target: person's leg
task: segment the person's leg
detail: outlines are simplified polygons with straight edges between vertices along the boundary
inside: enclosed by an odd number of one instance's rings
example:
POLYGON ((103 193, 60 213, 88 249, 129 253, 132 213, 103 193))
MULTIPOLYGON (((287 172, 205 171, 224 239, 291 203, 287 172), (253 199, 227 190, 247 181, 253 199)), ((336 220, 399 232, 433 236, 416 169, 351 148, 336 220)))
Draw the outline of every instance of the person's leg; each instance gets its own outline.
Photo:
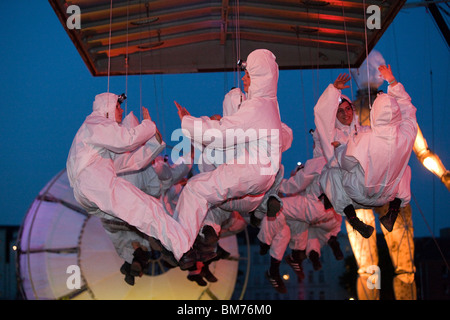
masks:
MULTIPOLYGON (((82 193, 85 198, 94 203, 104 212, 120 219, 135 227, 141 232, 160 241, 164 248, 172 252, 177 261, 187 252, 191 249, 191 245, 188 240, 189 238, 184 226, 179 223, 169 215, 166 214, 159 200, 146 194, 129 182, 112 174, 108 178, 105 174, 100 180, 91 178, 97 174, 96 167, 91 170, 84 170, 80 179, 82 182, 79 186, 82 193)), ((103 171, 99 169, 100 173, 103 171)))
POLYGON ((409 166, 405 170, 405 171, 400 181, 398 189, 399 191, 394 199, 389 203, 389 207, 387 212, 384 216, 380 216, 379 221, 385 228, 388 232, 392 232, 396 220, 400 211, 401 206, 405 207, 409 203, 411 196, 410 188, 411 176, 411 170, 409 166))
POLYGON ((285 256, 285 260, 292 269, 293 269, 297 276, 299 282, 303 280, 305 276, 302 267, 302 262, 307 258, 306 253, 306 249, 309 230, 307 223, 302 221, 296 220, 287 219, 286 221, 290 229, 291 233, 291 237, 289 245, 291 249, 291 254, 285 256))
POLYGON ((262 194, 269 189, 273 182, 275 176, 266 176, 260 174, 260 167, 257 165, 241 165, 237 164, 229 165, 225 164, 218 167, 216 170, 199 174, 191 178, 187 183, 180 195, 174 215, 174 217, 186 230, 188 234, 189 244, 193 244, 199 232, 204 220, 210 206, 218 205, 231 198, 238 198, 248 194, 253 195, 257 195, 262 194))
POLYGON ((352 199, 346 193, 342 180, 343 179, 342 172, 339 168, 328 168, 324 167, 320 177, 320 184, 323 191, 331 203, 334 209, 338 214, 345 215, 353 228, 360 232, 363 237, 368 238, 374 231, 373 227, 367 225, 357 218, 352 199))
POLYGON ((279 268, 281 261, 271 257, 270 268, 265 274, 267 278, 276 291, 283 294, 287 292, 287 289, 281 277, 279 272, 279 268))

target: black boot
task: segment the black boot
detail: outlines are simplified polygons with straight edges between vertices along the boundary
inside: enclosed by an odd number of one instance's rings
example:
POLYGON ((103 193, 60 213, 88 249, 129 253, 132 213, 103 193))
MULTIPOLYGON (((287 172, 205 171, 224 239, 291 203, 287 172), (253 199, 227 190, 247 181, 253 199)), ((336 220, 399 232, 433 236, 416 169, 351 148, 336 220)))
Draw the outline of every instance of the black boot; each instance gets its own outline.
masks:
POLYGON ((331 203, 328 198, 323 192, 318 198, 322 201, 324 206, 325 210, 327 210, 331 208, 333 208, 331 203))
POLYGON ((151 255, 150 251, 144 250, 140 247, 139 247, 134 251, 133 255, 134 257, 131 266, 131 271, 132 275, 136 276, 140 275, 147 270, 148 266, 151 255))
POLYGON ((320 260, 320 257, 317 251, 312 250, 309 254, 309 258, 313 265, 313 269, 317 271, 321 269, 322 267, 320 260))
POLYGON ((291 255, 286 255, 284 259, 287 264, 293 269, 297 276, 298 280, 298 282, 301 282, 305 277, 302 267, 302 259, 301 261, 297 261, 293 258, 293 254, 289 254, 291 255))
POLYGON ((373 226, 368 225, 363 222, 356 216, 356 212, 353 206, 354 205, 348 205, 344 210, 344 214, 345 214, 351 226, 356 230, 365 238, 369 238, 372 234, 374 230, 373 226))
POLYGON ((342 251, 341 251, 339 242, 337 241, 337 237, 332 235, 328 241, 328 244, 331 248, 336 259, 337 260, 342 260, 344 256, 343 255, 342 251))
POLYGON ((195 282, 200 286, 206 286, 207 284, 207 283, 203 278, 201 274, 189 274, 187 277, 188 280, 195 282))
POLYGON ((139 262, 135 261, 133 261, 130 268, 130 274, 135 277, 138 276, 142 276, 143 270, 142 272, 142 267, 139 262))
POLYGON ((204 237, 202 238, 201 239, 202 243, 206 245, 216 245, 219 239, 219 238, 214 229, 214 228, 208 225, 206 225, 202 228, 202 232, 204 237))
POLYGON ((120 271, 123 275, 125 275, 124 281, 128 284, 132 286, 134 286, 135 282, 135 277, 130 273, 131 271, 131 264, 127 262, 126 262, 121 266, 120 271))
POLYGON ((198 261, 205 262, 215 258, 217 255, 216 251, 217 249, 217 242, 215 243, 209 244, 204 242, 204 238, 199 235, 198 235, 194 243, 194 244, 193 248, 196 254, 196 260, 198 261))
POLYGON ((291 254, 293 259, 297 262, 300 263, 307 258, 306 251, 307 250, 300 250, 294 249, 291 254))
POLYGON ((279 265, 282 262, 272 257, 271 258, 271 263, 270 268, 265 274, 267 278, 276 291, 283 294, 287 292, 286 286, 285 285, 279 273, 279 265))
POLYGON ((131 264, 125 261, 123 265, 121 266, 120 271, 123 275, 125 275, 130 272, 130 270, 131 264))
POLYGON ((197 255, 194 249, 190 249, 189 251, 184 254, 183 255, 180 259, 178 263, 181 270, 187 270, 195 265, 197 261, 197 255))
POLYGON ((268 200, 267 211, 267 216, 273 218, 271 217, 275 217, 278 212, 279 212, 281 208, 281 204, 279 200, 275 197, 271 196, 268 200))
POLYGON ((396 198, 390 202, 388 211, 384 216, 379 219, 381 224, 385 227, 388 232, 392 231, 396 220, 400 210, 401 200, 397 198, 396 198))

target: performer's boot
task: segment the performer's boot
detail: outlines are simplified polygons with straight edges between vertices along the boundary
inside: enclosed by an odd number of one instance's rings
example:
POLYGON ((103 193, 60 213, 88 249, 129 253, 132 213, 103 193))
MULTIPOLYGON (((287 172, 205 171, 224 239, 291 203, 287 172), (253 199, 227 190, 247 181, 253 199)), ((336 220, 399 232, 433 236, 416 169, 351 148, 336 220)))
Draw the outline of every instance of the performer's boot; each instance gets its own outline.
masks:
POLYGON ((344 210, 344 214, 345 214, 351 226, 356 230, 365 238, 369 238, 372 234, 374 230, 373 226, 368 225, 363 222, 356 216, 356 212, 353 206, 354 205, 348 205, 344 210))
POLYGON ((381 224, 385 227, 388 232, 391 232, 392 230, 400 210, 401 200, 397 198, 396 198, 390 202, 388 211, 384 216, 379 219, 381 224))

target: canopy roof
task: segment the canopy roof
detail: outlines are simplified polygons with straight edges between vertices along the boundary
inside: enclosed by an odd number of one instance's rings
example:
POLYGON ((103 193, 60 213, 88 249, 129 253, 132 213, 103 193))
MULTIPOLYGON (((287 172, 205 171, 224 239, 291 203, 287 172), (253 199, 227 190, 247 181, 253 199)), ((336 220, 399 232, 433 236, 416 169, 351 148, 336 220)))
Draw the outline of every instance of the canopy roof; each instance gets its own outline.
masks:
POLYGON ((109 64, 110 75, 168 73, 218 72, 235 70, 238 58, 245 59, 252 50, 262 48, 270 49, 276 56, 280 69, 291 69, 359 67, 366 57, 366 44, 369 53, 407 0, 364 1, 360 0, 329 0, 325 1, 307 0, 157 0, 150 1, 136 0, 113 0, 111 9, 111 0, 48 0, 93 76, 107 76, 109 64), (367 29, 366 22, 373 12, 365 10, 372 4, 379 6, 381 13, 380 29, 367 29), (80 7, 81 29, 68 29, 66 22, 73 13, 66 10, 70 4, 80 7))

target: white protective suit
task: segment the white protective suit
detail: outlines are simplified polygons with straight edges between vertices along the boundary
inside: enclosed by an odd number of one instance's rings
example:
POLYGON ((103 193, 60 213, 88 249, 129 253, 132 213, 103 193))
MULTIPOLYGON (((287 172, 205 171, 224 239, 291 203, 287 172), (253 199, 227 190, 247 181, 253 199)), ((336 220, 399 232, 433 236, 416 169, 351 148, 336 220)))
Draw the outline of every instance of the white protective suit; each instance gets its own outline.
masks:
MULTIPOLYGON (((338 147, 335 152, 339 168, 324 168, 321 178, 321 186, 337 212, 343 215, 343 209, 350 204, 357 208, 382 206, 397 197, 402 200, 402 207, 409 203, 410 197, 410 185, 411 173, 408 163, 412 148, 417 132, 417 125, 415 115, 416 109, 411 103, 411 99, 399 82, 396 86, 388 86, 388 94, 379 94, 375 100, 370 114, 371 122, 370 128, 351 137, 346 144, 338 147)), ((322 146, 326 152, 325 144, 330 145, 333 136, 329 128, 335 122, 331 120, 327 123, 318 118, 317 125, 322 146)), ((335 115, 338 108, 339 90, 335 89, 334 96, 335 101, 328 108, 328 113, 335 115)), ((326 157, 330 155, 325 152, 326 157)))
POLYGON ((283 204, 281 211, 281 215, 277 217, 276 222, 270 222, 267 230, 262 228, 258 236, 261 241, 271 245, 271 256, 276 257, 282 257, 288 245, 295 250, 306 250, 307 254, 313 250, 320 254, 322 248, 327 242, 331 236, 335 236, 340 232, 341 228, 342 218, 335 213, 333 209, 325 210, 323 203, 319 198, 322 192, 318 181, 322 169, 326 162, 324 157, 309 159, 301 170, 297 171, 295 175, 288 179, 283 179, 279 191, 287 196, 282 198, 283 204), (278 233, 286 233, 285 228, 285 224, 289 229, 288 237, 287 241, 273 241, 278 233))
POLYGON ((327 244, 328 240, 333 236, 337 236, 341 229, 342 217, 335 212, 332 208, 326 210, 323 203, 319 198, 322 192, 319 182, 321 169, 325 164, 325 158, 320 157, 308 160, 305 165, 304 169, 298 171, 296 175, 288 180, 284 180, 280 188, 280 192, 284 193, 288 197, 283 197, 283 204, 282 213, 291 231, 291 238, 290 245, 291 249, 300 250, 306 250, 307 256, 312 251, 316 251, 320 257, 322 247, 327 244), (302 171, 306 169, 304 173, 302 171))
POLYGON ((152 237, 159 239, 164 246, 173 253, 178 261, 190 248, 187 239, 187 235, 183 227, 171 217, 165 213, 160 201, 140 190, 128 181, 116 175, 123 172, 138 170, 148 165, 160 151, 156 152, 149 141, 155 134, 157 129, 153 121, 143 120, 141 124, 132 129, 121 126, 114 120, 115 109, 118 96, 110 93, 104 93, 96 96, 93 106, 93 112, 87 117, 77 133, 72 144, 67 161, 67 170, 70 183, 74 190, 74 195, 77 200, 89 213, 103 217, 109 215, 116 217, 135 227, 140 231, 152 237))
MULTIPOLYGON (((129 172, 129 171, 117 174, 118 176, 130 182, 135 186, 147 194, 157 198, 161 195, 161 182, 151 163, 150 163, 142 169, 129 172)), ((122 121, 121 125, 129 129, 132 129, 139 125, 139 121, 132 111, 122 121)))
MULTIPOLYGON (((108 235, 119 256, 127 262, 131 264, 133 260, 135 249, 132 242, 136 242, 150 250, 150 243, 147 235, 138 230, 124 221, 113 216, 104 214, 101 219, 102 225, 105 231, 108 235)), ((157 196, 159 193, 161 183, 151 165, 148 165, 144 168, 136 171, 128 172, 124 172, 118 175, 149 195, 157 196)), ((123 120, 121 125, 129 129, 133 128, 139 125, 139 121, 132 111, 123 120)), ((159 144, 154 137, 156 143, 155 146, 159 144)))
POLYGON ((277 98, 278 67, 275 56, 269 51, 264 49, 258 49, 249 54, 247 61, 247 67, 251 80, 248 97, 241 105, 238 111, 232 115, 223 117, 220 121, 212 120, 207 117, 197 118, 190 116, 183 116, 182 127, 184 134, 192 140, 216 148, 232 148, 231 157, 227 157, 227 162, 213 171, 201 173, 189 179, 180 196, 174 216, 182 225, 189 229, 189 245, 193 244, 198 234, 209 208, 218 205, 231 198, 237 198, 248 195, 255 196, 264 194, 273 184, 281 162, 281 146, 280 142, 281 124, 277 98), (233 150, 235 145, 243 145, 245 141, 245 147, 238 148, 236 157, 233 150))
MULTIPOLYGON (((137 171, 123 173, 118 175, 131 183, 146 193, 161 200, 165 209, 168 214, 173 215, 174 207, 172 208, 174 202, 178 197, 180 190, 177 191, 178 187, 172 188, 175 185, 184 177, 188 174, 192 167, 192 160, 190 164, 182 157, 180 157, 177 162, 171 165, 163 156, 159 155, 146 167, 137 171)), ((131 111, 122 121, 122 125, 130 129, 139 125, 139 121, 131 111)))
MULTIPOLYGON (((232 212, 238 211, 246 220, 250 219, 249 213, 254 212, 257 217, 264 220, 267 210, 267 202, 270 197, 276 197, 281 203, 281 198, 278 197, 278 190, 284 174, 283 166, 280 164, 280 169, 276 176, 275 181, 269 190, 263 194, 259 195, 248 195, 237 198, 230 199, 219 205, 210 208, 204 221, 204 224, 213 227, 217 234, 222 233, 221 228, 225 222, 229 223, 232 212)), ((223 103, 223 116, 230 116, 238 111, 242 103, 246 98, 239 88, 235 88, 226 93, 223 103)), ((202 153, 202 161, 199 165, 200 172, 211 171, 217 168, 223 161, 214 164, 215 159, 226 159, 225 151, 217 149, 212 150, 206 146, 202 153)), ((290 148, 292 143, 293 137, 292 129, 282 122, 281 140, 283 152, 290 148)), ((241 219, 234 219, 237 224, 241 225, 241 219)), ((236 157, 238 148, 234 148, 234 153, 236 157)), ((237 231, 242 228, 236 228, 237 231)))

